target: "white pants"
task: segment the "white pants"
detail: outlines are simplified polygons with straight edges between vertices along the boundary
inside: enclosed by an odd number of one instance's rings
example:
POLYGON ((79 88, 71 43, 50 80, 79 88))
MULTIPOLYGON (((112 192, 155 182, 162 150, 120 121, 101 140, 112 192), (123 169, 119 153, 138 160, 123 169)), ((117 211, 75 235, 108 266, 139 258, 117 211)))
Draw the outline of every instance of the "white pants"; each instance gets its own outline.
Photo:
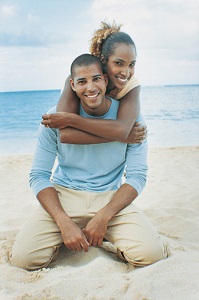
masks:
MULTIPOLYGON (((105 238, 117 248, 119 256, 135 266, 145 266, 167 257, 167 251, 161 239, 153 226, 146 216, 133 204, 130 204, 111 219, 108 226, 105 238)), ((11 260, 11 265, 30 270, 34 270, 48 266, 57 253, 58 249, 63 242, 61 233, 59 228, 52 218, 40 204, 24 225, 17 237, 14 245, 11 260)), ((103 207, 111 200, 116 191, 112 191, 97 193, 68 189, 55 185, 59 198, 64 210, 79 227, 83 229, 91 218, 103 207)))

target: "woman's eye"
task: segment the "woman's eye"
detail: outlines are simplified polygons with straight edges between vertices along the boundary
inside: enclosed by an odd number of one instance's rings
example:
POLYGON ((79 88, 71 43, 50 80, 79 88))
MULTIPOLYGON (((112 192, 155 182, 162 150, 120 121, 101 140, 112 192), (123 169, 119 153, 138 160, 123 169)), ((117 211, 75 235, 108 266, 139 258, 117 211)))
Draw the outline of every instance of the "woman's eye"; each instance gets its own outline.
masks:
POLYGON ((128 66, 133 67, 135 66, 135 62, 132 63, 128 66))
POLYGON ((123 64, 120 62, 114 62, 118 65, 121 66, 123 64))

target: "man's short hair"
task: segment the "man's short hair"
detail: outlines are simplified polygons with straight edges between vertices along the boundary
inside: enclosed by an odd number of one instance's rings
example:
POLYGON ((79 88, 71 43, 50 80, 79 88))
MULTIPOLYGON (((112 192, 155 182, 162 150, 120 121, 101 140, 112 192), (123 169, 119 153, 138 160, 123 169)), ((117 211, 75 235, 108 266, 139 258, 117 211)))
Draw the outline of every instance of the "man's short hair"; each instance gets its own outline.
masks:
POLYGON ((102 63, 99 58, 91 54, 83 54, 79 56, 72 62, 70 70, 71 76, 73 79, 75 74, 75 69, 76 67, 85 66, 89 66, 93 64, 98 64, 103 74, 104 72, 102 63))

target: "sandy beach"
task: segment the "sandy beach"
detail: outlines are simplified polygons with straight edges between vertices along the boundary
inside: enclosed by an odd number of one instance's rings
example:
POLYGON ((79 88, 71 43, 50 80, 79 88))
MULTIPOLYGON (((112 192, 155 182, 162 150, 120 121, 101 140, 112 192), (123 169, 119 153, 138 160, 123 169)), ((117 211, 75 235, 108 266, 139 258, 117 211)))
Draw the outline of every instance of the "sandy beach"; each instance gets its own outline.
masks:
POLYGON ((115 253, 106 250, 114 250, 106 242, 103 248, 90 248, 88 253, 80 252, 72 252, 61 246, 59 259, 48 268, 38 271, 30 272, 10 266, 9 255, 16 235, 20 229, 25 219, 38 203, 29 186, 28 177, 32 159, 32 155, 0 155, 0 162, 1 177, 0 186, 1 190, 0 199, 0 300, 12 299, 17 300, 42 300, 46 299, 53 300, 124 300, 199 300, 199 170, 199 147, 153 148, 149 150, 149 168, 147 185, 144 191, 135 201, 136 205, 140 207, 149 217, 168 245, 170 254, 168 258, 145 268, 135 268, 127 263, 122 262, 115 253))

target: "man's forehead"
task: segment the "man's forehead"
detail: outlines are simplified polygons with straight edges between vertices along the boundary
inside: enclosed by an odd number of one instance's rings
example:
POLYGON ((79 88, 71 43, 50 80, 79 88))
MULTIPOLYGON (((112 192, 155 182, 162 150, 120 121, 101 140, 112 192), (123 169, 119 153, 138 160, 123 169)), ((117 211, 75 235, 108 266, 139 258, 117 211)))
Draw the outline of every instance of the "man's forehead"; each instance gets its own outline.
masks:
POLYGON ((74 70, 74 76, 77 77, 87 77, 88 75, 91 76, 96 76, 103 75, 103 73, 99 65, 97 64, 93 64, 89 65, 86 65, 76 66, 74 70))

